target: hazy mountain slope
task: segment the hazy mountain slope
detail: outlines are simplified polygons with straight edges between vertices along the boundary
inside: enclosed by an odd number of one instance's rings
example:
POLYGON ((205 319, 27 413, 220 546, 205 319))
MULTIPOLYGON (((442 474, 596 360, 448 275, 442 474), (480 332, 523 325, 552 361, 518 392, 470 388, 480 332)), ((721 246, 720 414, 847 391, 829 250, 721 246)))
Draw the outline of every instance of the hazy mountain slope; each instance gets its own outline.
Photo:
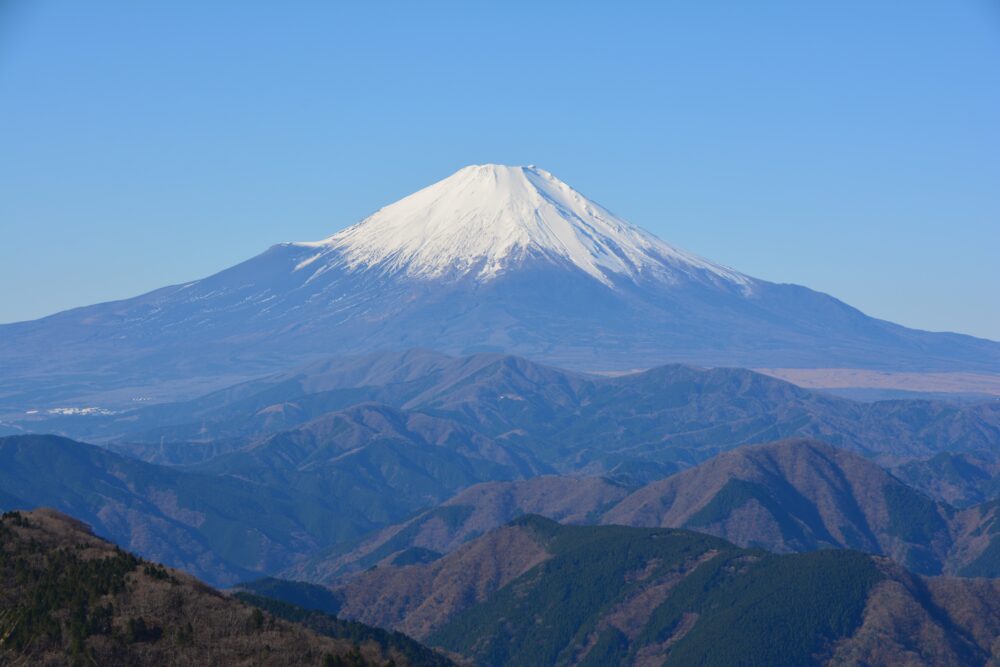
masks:
POLYGON ((327 637, 260 611, 214 591, 189 575, 137 558, 92 535, 85 525, 49 509, 4 515, 0 522, 0 579, 3 583, 4 604, 0 619, 0 662, 11 664, 74 665, 78 664, 179 665, 321 665, 340 658, 359 666, 382 665, 391 658, 399 665, 444 664, 448 661, 410 661, 404 653, 371 640, 359 644, 327 637))
POLYGON ((889 556, 917 573, 1000 577, 1000 501, 995 500, 958 510, 909 486, 864 458, 817 441, 794 440, 738 449, 719 456, 699 466, 638 489, 602 516, 601 523, 640 526, 682 527, 717 535, 742 546, 758 546, 775 552, 804 551, 831 547, 848 548, 889 556))
POLYGON ((385 406, 363 405, 313 421, 297 430, 268 437, 245 450, 221 456, 197 468, 174 468, 145 463, 88 445, 52 436, 17 436, 0 439, 0 500, 7 509, 52 506, 93 524, 98 532, 142 554, 189 570, 214 582, 229 583, 255 573, 271 573, 291 566, 297 560, 333 544, 354 540, 376 528, 402 519, 415 511, 440 503, 464 488, 482 481, 536 476, 548 470, 528 454, 490 440, 452 422, 421 414, 409 414, 385 406))
POLYGON ((957 510, 906 485, 867 459, 813 440, 794 440, 742 448, 720 455, 696 467, 654 482, 633 491, 600 478, 581 479, 553 477, 473 486, 444 503, 351 544, 340 545, 284 572, 287 577, 328 583, 371 566, 433 561, 454 550, 470 539, 523 514, 537 514, 566 523, 595 523, 686 528, 719 536, 743 546, 757 546, 775 552, 801 552, 837 547, 890 556, 919 573, 948 573, 975 576, 1000 576, 1000 503, 992 502, 957 510))
MULTIPOLYGON (((788 383, 741 369, 700 369, 675 365, 615 378, 587 377, 504 355, 477 355, 445 361, 435 357, 435 368, 425 375, 411 377, 405 382, 335 388, 328 391, 362 391, 388 404, 449 419, 512 446, 520 446, 559 470, 593 469, 598 473, 638 459, 667 466, 690 465, 732 446, 769 441, 795 435, 816 437, 869 454, 905 457, 955 448, 988 448, 1000 439, 1000 404, 962 406, 922 401, 858 403, 803 390, 788 383)), ((309 398, 288 400, 306 415, 311 414, 309 398)), ((257 409, 256 416, 278 404, 274 401, 257 409)), ((400 367, 410 368, 405 358, 400 367)))
POLYGON ((716 538, 686 531, 609 526, 587 527, 560 526, 541 517, 527 516, 475 540, 433 563, 396 567, 384 565, 363 574, 333 592, 343 600, 342 613, 389 627, 406 628, 416 636, 471 658, 479 665, 690 665, 904 664, 908 657, 920 655, 925 665, 987 664, 1000 629, 991 586, 946 579, 920 580, 890 562, 854 552, 833 550, 782 556, 740 549, 716 538), (535 562, 497 561, 511 554, 510 544, 520 543, 519 553, 531 553, 535 562), (882 631, 892 641, 871 641, 882 631), (903 628, 922 628, 913 634, 903 628))
POLYGON ((116 415, 62 416, 23 423, 29 427, 112 442, 112 446, 144 459, 172 463, 197 462, 246 445, 249 437, 295 428, 328 413, 373 401, 449 420, 512 448, 532 452, 536 459, 557 470, 615 474, 634 481, 650 481, 739 445, 766 442, 787 437, 814 437, 873 456, 887 463, 954 450, 989 450, 1000 438, 1000 403, 960 405, 922 401, 853 402, 802 389, 783 381, 741 369, 703 369, 674 365, 614 378, 579 375, 509 356, 488 354, 453 359, 430 352, 413 351, 402 354, 375 355, 361 359, 331 360, 233 387, 184 404, 153 406, 116 415))
POLYGON ((339 576, 365 569, 378 563, 428 562, 454 550, 466 542, 525 514, 537 514, 565 523, 590 523, 629 492, 627 488, 602 478, 578 478, 545 476, 521 481, 483 483, 472 486, 441 504, 402 523, 391 526, 361 540, 357 544, 341 545, 334 551, 320 555, 287 571, 286 576, 315 581, 330 581, 339 576))
POLYGON ((831 547, 848 548, 886 555, 920 572, 939 574, 952 544, 950 510, 911 489, 868 460, 819 442, 794 440, 760 446, 741 448, 717 457, 701 465, 637 490, 601 517, 604 523, 644 526, 684 527, 714 534, 744 546, 758 546, 776 552, 805 551, 831 547))
POLYGON ((956 537, 951 557, 953 570, 962 577, 1000 577, 1000 500, 993 500, 965 509, 957 514, 954 522, 956 537))
POLYGON ((229 583, 250 577, 253 572, 278 570, 318 547, 357 536, 373 525, 356 509, 346 504, 304 493, 292 487, 267 487, 231 477, 224 478, 147 464, 88 445, 51 436, 15 436, 0 439, 0 490, 3 509, 29 509, 40 506, 54 507, 94 526, 97 533, 129 549, 217 583, 229 583))
POLYGON ((53 505, 93 524, 101 534, 143 554, 224 583, 256 573, 285 573, 322 582, 378 562, 426 562, 521 514, 534 512, 563 520, 684 527, 710 532, 744 545, 760 545, 775 551, 804 551, 836 545, 889 555, 917 571, 1000 576, 1000 541, 994 542, 996 503, 979 505, 957 512, 911 489, 863 458, 815 441, 743 448, 647 486, 622 499, 627 490, 617 482, 540 476, 548 469, 524 446, 479 435, 448 419, 369 405, 323 417, 298 430, 269 436, 249 448, 224 455, 194 468, 180 469, 147 464, 90 446, 50 436, 18 436, 0 440, 0 501, 5 509, 53 505), (468 487, 495 478, 526 481, 468 487))
POLYGON ((885 369, 1000 372, 1000 343, 954 334, 920 332, 872 318, 831 297, 799 286, 768 283, 681 251, 616 216, 538 168, 483 165, 467 168, 370 216, 358 224, 320 242, 278 244, 256 257, 211 276, 125 300, 79 308, 38 320, 0 326, 0 406, 15 409, 71 404, 125 406, 138 397, 186 397, 323 356, 428 347, 447 352, 504 351, 577 368, 604 370, 649 367, 669 361, 757 367, 851 367, 885 369))
POLYGON ((667 366, 614 380, 600 387, 576 416, 566 415, 562 421, 545 425, 555 442, 576 442, 574 461, 591 460, 608 469, 635 459, 682 466, 695 464, 731 447, 793 437, 812 437, 879 458, 912 457, 922 452, 970 446, 987 446, 1000 438, 1000 406, 989 404, 963 407, 923 401, 857 403, 812 392, 742 369, 697 369, 681 366, 667 366))
POLYGON ((515 479, 539 475, 550 470, 529 452, 483 436, 452 421, 418 413, 411 413, 376 404, 365 404, 316 419, 292 431, 276 434, 241 450, 219 456, 193 469, 207 473, 250 480, 277 488, 295 488, 362 512, 371 522, 389 523, 422 508, 442 502, 460 489, 485 480, 515 479))
POLYGON ((379 353, 357 357, 335 357, 226 387, 187 401, 141 406, 109 415, 35 415, 29 423, 36 432, 66 433, 100 442, 110 439, 123 440, 129 443, 193 443, 193 453, 206 441, 239 438, 289 429, 322 415, 362 403, 374 402, 403 407, 409 399, 458 371, 456 361, 447 355, 416 349, 398 353, 379 353))
POLYGON ((943 452, 929 459, 908 462, 893 469, 893 474, 910 485, 933 497, 958 507, 968 507, 1000 496, 1000 460, 995 452, 943 452))
POLYGON ((379 403, 412 410, 425 406, 466 411, 476 404, 492 400, 513 400, 520 395, 529 396, 536 411, 574 405, 576 392, 600 379, 499 354, 481 354, 456 358, 417 348, 399 353, 380 353, 358 357, 327 359, 284 372, 241 383, 189 401, 148 406, 109 415, 38 415, 25 422, 36 431, 63 432, 99 441, 112 440, 135 443, 196 443, 245 437, 289 429, 323 415, 363 403, 379 403))

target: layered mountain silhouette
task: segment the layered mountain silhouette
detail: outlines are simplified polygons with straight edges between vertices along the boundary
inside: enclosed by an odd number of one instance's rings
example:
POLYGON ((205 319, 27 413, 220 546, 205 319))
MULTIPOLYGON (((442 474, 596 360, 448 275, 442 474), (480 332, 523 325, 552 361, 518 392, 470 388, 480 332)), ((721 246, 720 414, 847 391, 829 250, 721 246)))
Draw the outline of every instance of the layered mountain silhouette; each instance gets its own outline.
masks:
MULTIPOLYGON (((456 358, 423 350, 319 362, 221 390, 191 401, 161 404, 107 415, 56 415, 24 424, 102 443, 101 448, 52 435, 0 438, 0 504, 7 508, 55 507, 90 522, 99 533, 143 554, 220 584, 283 570, 326 581, 416 549, 404 558, 432 558, 523 513, 535 512, 568 522, 597 522, 631 491, 703 463, 726 450, 793 437, 818 439, 898 470, 943 453, 987 452, 1000 436, 1000 404, 956 405, 926 401, 855 402, 805 390, 780 380, 740 369, 701 369, 676 365, 615 377, 589 376, 495 353, 456 358)), ((685 526, 714 532, 742 545, 758 544, 780 551, 842 546, 889 554, 920 572, 959 571, 984 557, 975 571, 992 571, 989 530, 968 535, 937 505, 924 513, 917 492, 878 499, 882 489, 897 488, 875 464, 839 451, 827 455, 816 449, 790 449, 756 477, 729 463, 745 460, 740 451, 712 467, 684 473, 705 480, 687 514, 671 503, 668 522, 650 519, 650 525, 685 526), (862 474, 871 481, 872 499, 854 491, 869 482, 843 483, 825 490, 837 503, 815 496, 831 472, 798 478, 790 463, 799 450, 815 454, 801 460, 816 468, 827 458, 837 475, 862 474), (892 500, 924 517, 945 516, 947 531, 930 526, 923 539, 893 537, 892 500), (718 497, 713 507, 732 510, 737 518, 695 519, 688 515, 718 497), (736 531, 748 511, 755 519, 744 535, 736 531), (843 504, 857 495, 860 513, 843 504)), ((627 521, 639 524, 649 513, 645 508, 627 521)), ((965 523, 971 532, 992 514, 965 523)), ((985 481, 975 503, 990 499, 985 481)))
POLYGON ((481 535, 524 514, 538 514, 564 523, 683 528, 716 535, 740 546, 780 553, 805 552, 832 548, 851 549, 887 556, 916 572, 931 575, 946 573, 967 576, 1000 576, 1000 524, 995 524, 999 503, 994 499, 960 510, 903 483, 868 459, 814 440, 797 439, 740 448, 715 457, 698 466, 632 490, 604 478, 541 477, 530 480, 479 484, 404 522, 385 528, 351 545, 340 545, 284 572, 289 578, 334 583, 371 567, 433 561, 481 535))
MULTIPOLYGON (((967 540, 952 551, 979 554, 961 575, 997 576, 997 501, 959 512, 933 502, 856 455, 811 441, 791 441, 741 449, 632 492, 606 480, 542 477, 526 481, 482 484, 408 523, 421 531, 385 531, 381 544, 401 548, 330 589, 271 580, 249 586, 234 599, 222 596, 183 573, 134 557, 93 536, 80 522, 47 510, 5 514, 0 522, 3 551, 0 566, 8 602, 0 619, 3 659, 44 661, 69 656, 111 663, 160 664, 168 654, 173 661, 220 659, 239 664, 319 664, 326 654, 359 664, 446 665, 449 661, 403 636, 370 627, 398 630, 480 665, 731 664, 737 659, 753 664, 897 665, 916 658, 926 665, 984 665, 995 659, 1000 627, 997 580, 915 576, 887 559, 836 548, 867 524, 875 542, 897 553, 909 541, 936 546, 936 529, 967 540), (631 520, 665 524, 673 521, 747 540, 748 530, 760 530, 752 542, 780 550, 810 549, 809 553, 776 555, 689 530, 611 525, 563 525, 529 512, 542 510, 576 523, 631 520), (731 493, 732 480, 754 484, 749 493, 731 493), (399 536, 440 547, 441 552, 405 544, 399 536)), ((122 499, 113 482, 126 471, 113 465, 111 474, 79 466, 77 474, 113 501, 100 515, 122 499)), ((231 488, 216 479, 215 502, 222 502, 231 488)), ((95 455, 94 448, 62 440, 60 446, 95 455)), ((14 482, 22 470, 15 469, 2 487, 23 492, 14 482)), ((11 438, 21 447, 41 446, 38 438, 11 438)), ((65 499, 79 496, 79 486, 59 489, 65 499)), ((167 511, 183 515, 183 507, 167 500, 167 511)), ((53 449, 39 448, 38 453, 56 461, 53 449)))
POLYGON ((518 516, 532 512, 569 523, 685 528, 717 535, 740 545, 784 553, 847 547, 891 557, 918 573, 1000 577, 1000 503, 993 499, 960 510, 904 484, 866 458, 810 439, 739 448, 692 468, 642 486, 606 478, 523 474, 450 449, 448 445, 399 441, 352 453, 320 448, 307 455, 289 444, 287 461, 268 439, 262 451, 236 452, 198 466, 172 467, 142 462, 96 447, 53 436, 19 436, 0 439, 0 510, 51 506, 91 523, 97 533, 145 556, 194 573, 218 585, 281 572, 285 577, 333 583, 371 567, 433 561, 518 516), (515 477, 507 481, 487 481, 499 469, 515 477))
MULTIPOLYGON (((592 376, 541 365, 522 358, 496 354, 455 357, 420 350, 323 361, 228 388, 191 401, 163 404, 106 415, 54 415, 23 423, 24 427, 107 444, 122 452, 154 462, 197 464, 230 451, 262 454, 284 439, 345 452, 365 442, 408 441, 420 445, 451 442, 467 455, 491 459, 525 475, 542 472, 584 472, 613 475, 636 483, 658 478, 734 447, 799 436, 817 438, 892 463, 953 451, 989 450, 1000 436, 1000 403, 961 405, 919 400, 862 403, 805 390, 783 381, 742 369, 702 369, 675 364, 617 377, 592 376)), ((476 480, 514 478, 509 475, 476 480)))
POLYGON ((527 515, 475 539, 442 558, 429 563, 381 564, 333 590, 340 615, 403 631, 485 666, 526 665, 899 665, 985 665, 995 658, 1000 622, 997 581, 916 577, 892 562, 853 551, 828 550, 782 556, 738 548, 721 539, 683 530, 613 526, 564 526, 535 515, 527 515))
POLYGON ((121 301, 78 308, 38 320, 0 326, 0 407, 20 411, 52 406, 117 408, 138 399, 190 398, 204 391, 326 356, 423 347, 451 353, 503 351, 582 370, 642 369, 670 362, 757 367, 837 367, 929 371, 1000 371, 1000 343, 954 334, 920 332, 875 319, 831 297, 803 287, 766 282, 681 251, 616 216, 540 168, 474 165, 384 208, 354 226, 319 242, 280 244, 247 261, 209 277, 121 301))
POLYGON ((425 511, 406 521, 383 529, 353 544, 342 545, 285 571, 284 575, 297 580, 333 582, 380 564, 394 565, 433 561, 468 542, 525 514, 538 514, 563 523, 578 524, 594 523, 608 510, 629 494, 630 488, 601 477, 577 477, 544 476, 517 482, 487 482, 473 486, 438 506, 425 511))

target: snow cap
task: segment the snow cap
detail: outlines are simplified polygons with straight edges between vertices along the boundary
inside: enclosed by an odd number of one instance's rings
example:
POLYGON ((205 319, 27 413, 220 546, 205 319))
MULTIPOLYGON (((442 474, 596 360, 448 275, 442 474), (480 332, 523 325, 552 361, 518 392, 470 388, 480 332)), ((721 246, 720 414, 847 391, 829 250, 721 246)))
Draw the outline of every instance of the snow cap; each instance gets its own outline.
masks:
POLYGON ((511 268, 530 254, 568 262, 609 286, 613 274, 634 278, 644 272, 704 270, 728 281, 744 284, 748 278, 736 272, 672 247, 651 234, 619 218, 537 166, 469 165, 444 179, 383 208, 357 224, 317 243, 304 244, 338 251, 350 268, 380 267, 388 271, 429 278, 474 272, 477 279, 487 281, 511 268))

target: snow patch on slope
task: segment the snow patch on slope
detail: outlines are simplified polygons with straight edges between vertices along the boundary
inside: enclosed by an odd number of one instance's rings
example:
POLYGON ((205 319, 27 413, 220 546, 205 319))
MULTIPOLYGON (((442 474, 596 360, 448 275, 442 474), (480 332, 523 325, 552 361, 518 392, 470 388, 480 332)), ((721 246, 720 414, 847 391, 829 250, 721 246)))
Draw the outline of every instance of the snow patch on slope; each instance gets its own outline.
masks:
MULTIPOLYGON (((641 275, 659 275, 676 280, 678 274, 700 273, 745 287, 751 284, 751 278, 675 248, 621 219, 545 171, 532 166, 516 167, 489 164, 465 167, 449 177, 377 211, 359 223, 319 242, 295 244, 319 249, 318 253, 300 263, 295 269, 304 269, 323 257, 344 262, 350 269, 373 268, 425 278, 473 274, 480 281, 491 280, 532 254, 567 261, 601 282, 611 286, 614 275, 635 279, 641 275)), ((318 269, 318 274, 326 270, 325 262, 318 269)))

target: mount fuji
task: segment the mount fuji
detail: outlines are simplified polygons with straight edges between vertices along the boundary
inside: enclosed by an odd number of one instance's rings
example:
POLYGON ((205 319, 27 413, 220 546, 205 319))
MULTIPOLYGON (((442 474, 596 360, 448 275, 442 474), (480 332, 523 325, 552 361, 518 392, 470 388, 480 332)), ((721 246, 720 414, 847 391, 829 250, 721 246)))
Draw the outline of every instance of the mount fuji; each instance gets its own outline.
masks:
POLYGON ((242 263, 204 279, 160 289, 134 298, 75 309, 37 320, 0 326, 0 407, 19 408, 87 399, 111 406, 139 398, 179 398, 319 358, 419 347, 460 354, 500 350, 579 370, 626 370, 677 361, 711 366, 836 367, 884 370, 1000 372, 1000 343, 955 334, 922 332, 874 319, 832 297, 800 286, 769 283, 682 251, 618 217, 538 167, 471 166, 378 211, 357 224, 318 242, 281 243, 242 263))

